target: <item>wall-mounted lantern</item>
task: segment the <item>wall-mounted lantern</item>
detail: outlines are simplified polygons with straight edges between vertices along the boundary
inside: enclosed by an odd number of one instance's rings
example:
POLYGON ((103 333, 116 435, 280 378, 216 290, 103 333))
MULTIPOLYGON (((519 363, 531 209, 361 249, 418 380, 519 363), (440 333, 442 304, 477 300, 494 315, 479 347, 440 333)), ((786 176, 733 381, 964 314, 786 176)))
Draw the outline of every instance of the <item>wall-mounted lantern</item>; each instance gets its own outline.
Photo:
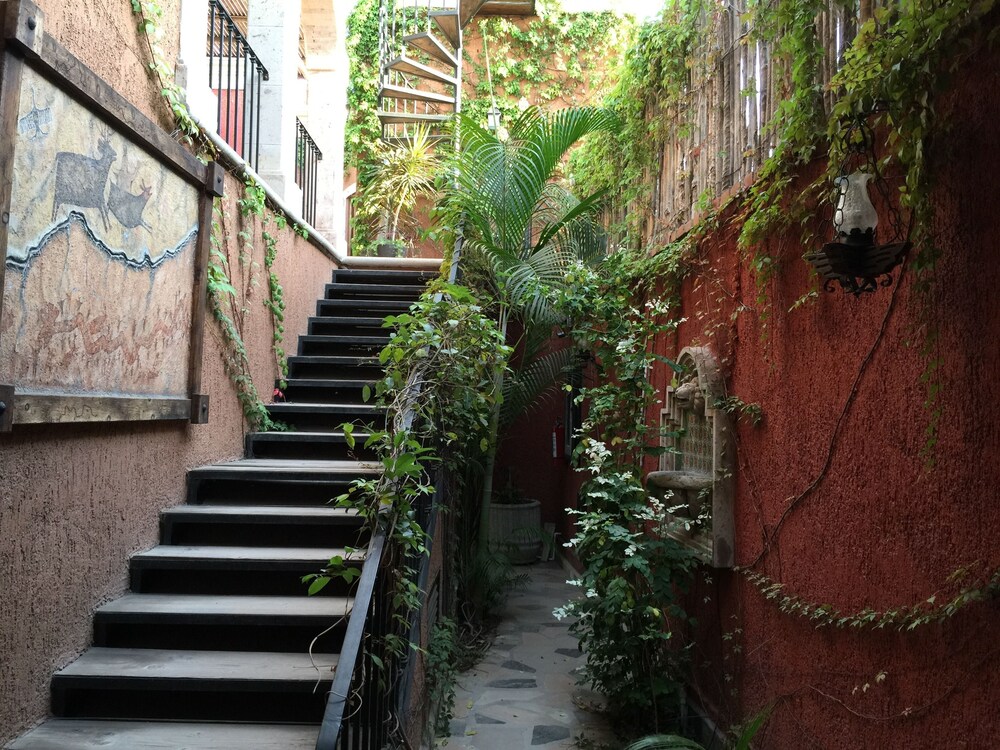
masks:
POLYGON ((823 245, 822 249, 805 255, 805 259, 812 264, 823 278, 825 291, 834 291, 833 282, 838 282, 844 291, 856 296, 893 284, 891 271, 902 262, 912 243, 908 242, 909 229, 904 227, 897 204, 893 200, 889 187, 880 172, 874 145, 874 135, 868 121, 871 114, 858 116, 844 131, 842 149, 845 156, 834 184, 836 189, 833 224, 834 240, 823 245), (882 233, 889 241, 881 244, 878 232, 879 215, 868 191, 873 187, 888 217, 888 229, 882 233))
POLYGON ((487 126, 488 130, 495 133, 500 129, 502 122, 502 113, 501 111, 494 102, 487 112, 487 126))

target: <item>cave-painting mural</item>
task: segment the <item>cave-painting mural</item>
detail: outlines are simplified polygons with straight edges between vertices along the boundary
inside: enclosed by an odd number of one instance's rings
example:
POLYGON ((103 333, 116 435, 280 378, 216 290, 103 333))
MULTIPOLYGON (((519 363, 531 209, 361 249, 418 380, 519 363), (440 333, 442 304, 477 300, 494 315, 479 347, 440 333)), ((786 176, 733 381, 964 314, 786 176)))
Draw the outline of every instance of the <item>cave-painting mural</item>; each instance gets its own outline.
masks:
POLYGON ((112 128, 30 68, 25 68, 20 92, 2 310, 0 314, 0 382, 14 383, 19 390, 32 392, 166 397, 186 395, 199 192, 128 138, 127 134, 112 128))

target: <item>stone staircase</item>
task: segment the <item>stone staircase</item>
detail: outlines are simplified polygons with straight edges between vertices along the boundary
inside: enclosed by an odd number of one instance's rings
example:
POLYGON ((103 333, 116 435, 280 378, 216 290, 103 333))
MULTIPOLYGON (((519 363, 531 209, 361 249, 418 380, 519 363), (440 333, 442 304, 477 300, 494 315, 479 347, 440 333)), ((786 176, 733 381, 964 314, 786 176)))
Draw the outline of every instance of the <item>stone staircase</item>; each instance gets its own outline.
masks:
MULTIPOLYGON (((356 430, 357 448, 349 450, 340 426, 345 422, 384 424, 385 412, 362 401, 362 388, 380 375, 377 355, 390 333, 381 327, 384 315, 405 311, 422 291, 431 274, 410 271, 336 270, 290 364, 284 402, 268 407, 273 417, 289 427, 289 431, 253 433, 246 438, 246 458, 197 468, 187 474, 187 504, 161 512, 161 544, 131 557, 130 592, 95 612, 93 647, 52 677, 52 718, 7 746, 12 750, 108 750, 190 749, 295 750, 314 747, 353 600, 347 587, 333 580, 318 596, 308 597, 300 579, 349 547, 365 547, 360 521, 354 513, 328 504, 355 479, 378 471, 364 453, 362 429, 356 430)), ((360 567, 364 555, 355 552, 350 561, 360 567)))

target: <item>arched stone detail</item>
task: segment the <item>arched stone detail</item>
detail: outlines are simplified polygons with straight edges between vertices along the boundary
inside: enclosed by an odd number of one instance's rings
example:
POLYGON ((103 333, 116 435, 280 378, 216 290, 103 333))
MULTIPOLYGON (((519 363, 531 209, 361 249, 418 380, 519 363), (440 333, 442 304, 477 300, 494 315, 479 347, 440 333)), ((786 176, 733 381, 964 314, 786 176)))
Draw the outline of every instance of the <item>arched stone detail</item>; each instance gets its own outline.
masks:
POLYGON ((668 501, 678 519, 693 519, 707 513, 707 520, 701 528, 693 531, 678 530, 673 536, 699 552, 704 561, 717 568, 731 568, 734 563, 734 512, 736 455, 733 423, 729 414, 718 406, 726 397, 724 381, 717 361, 707 347, 687 347, 681 351, 678 362, 682 369, 675 385, 668 387, 661 416, 661 445, 668 450, 661 455, 659 471, 647 474, 647 486, 652 490, 670 490, 674 497, 668 501))

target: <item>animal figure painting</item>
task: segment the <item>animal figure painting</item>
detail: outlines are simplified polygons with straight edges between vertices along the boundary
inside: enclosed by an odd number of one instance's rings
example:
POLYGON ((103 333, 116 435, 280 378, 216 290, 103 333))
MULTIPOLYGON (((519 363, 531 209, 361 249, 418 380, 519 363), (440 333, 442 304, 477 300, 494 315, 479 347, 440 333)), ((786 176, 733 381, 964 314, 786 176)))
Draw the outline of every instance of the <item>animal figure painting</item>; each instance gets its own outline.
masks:
POLYGON ((169 397, 186 395, 192 309, 195 246, 198 229, 199 190, 178 176, 153 155, 26 66, 20 92, 0 329, 0 381, 34 392, 169 397))
POLYGON ((53 199, 52 220, 56 219, 60 207, 64 205, 80 207, 91 207, 99 210, 106 230, 110 228, 107 205, 104 194, 109 172, 116 155, 111 145, 111 132, 103 128, 98 143, 98 157, 94 158, 71 152, 58 152, 55 156, 55 186, 53 199))

